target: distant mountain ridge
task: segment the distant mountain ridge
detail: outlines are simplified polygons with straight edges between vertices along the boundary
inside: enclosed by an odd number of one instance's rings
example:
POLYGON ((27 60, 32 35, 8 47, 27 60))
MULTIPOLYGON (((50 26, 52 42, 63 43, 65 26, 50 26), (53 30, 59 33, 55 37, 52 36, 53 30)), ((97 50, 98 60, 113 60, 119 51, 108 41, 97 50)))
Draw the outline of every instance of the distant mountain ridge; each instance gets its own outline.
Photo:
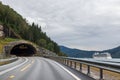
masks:
POLYGON ((105 52, 109 52, 113 58, 120 58, 120 46, 117 47, 112 49, 101 51, 92 51, 82 50, 69 48, 64 46, 60 46, 61 53, 62 52, 66 54, 66 55, 70 57, 83 58, 92 58, 92 55, 96 52, 100 52, 101 53, 105 52))

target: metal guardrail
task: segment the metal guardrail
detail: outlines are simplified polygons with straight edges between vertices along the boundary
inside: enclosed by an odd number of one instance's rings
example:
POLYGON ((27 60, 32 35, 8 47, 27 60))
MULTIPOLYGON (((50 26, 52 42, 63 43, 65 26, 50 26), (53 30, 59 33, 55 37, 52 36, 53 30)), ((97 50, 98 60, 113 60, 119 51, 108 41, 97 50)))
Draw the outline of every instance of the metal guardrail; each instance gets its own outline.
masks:
POLYGON ((47 57, 53 59, 66 65, 72 68, 76 69, 76 68, 78 65, 79 63, 79 71, 82 72, 82 65, 86 65, 87 67, 87 75, 90 76, 91 74, 91 67, 95 67, 99 69, 99 80, 104 80, 104 77, 103 70, 108 70, 106 71, 114 72, 120 74, 120 63, 115 64, 113 63, 108 62, 107 64, 107 62, 93 61, 92 61, 88 59, 89 60, 75 58, 65 57, 47 57))

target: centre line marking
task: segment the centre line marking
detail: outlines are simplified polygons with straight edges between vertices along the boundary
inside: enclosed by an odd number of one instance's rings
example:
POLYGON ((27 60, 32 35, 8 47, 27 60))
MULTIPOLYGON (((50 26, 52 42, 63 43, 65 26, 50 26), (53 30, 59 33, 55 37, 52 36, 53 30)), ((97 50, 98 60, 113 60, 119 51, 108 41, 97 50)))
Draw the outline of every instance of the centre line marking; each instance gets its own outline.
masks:
POLYGON ((15 77, 16 76, 12 75, 8 77, 11 79, 15 77))
POLYGON ((24 71, 28 69, 31 65, 32 64, 28 64, 28 65, 21 69, 20 71, 24 71))

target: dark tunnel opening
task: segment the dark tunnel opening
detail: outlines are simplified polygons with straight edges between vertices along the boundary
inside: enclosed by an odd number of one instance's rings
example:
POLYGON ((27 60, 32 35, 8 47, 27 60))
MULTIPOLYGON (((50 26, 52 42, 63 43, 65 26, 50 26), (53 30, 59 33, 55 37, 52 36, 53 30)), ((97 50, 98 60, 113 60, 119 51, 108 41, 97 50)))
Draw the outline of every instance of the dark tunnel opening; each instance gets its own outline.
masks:
POLYGON ((20 44, 13 47, 10 53, 11 55, 22 56, 32 56, 36 53, 36 49, 31 45, 30 44, 26 44, 22 43, 24 44, 20 44))

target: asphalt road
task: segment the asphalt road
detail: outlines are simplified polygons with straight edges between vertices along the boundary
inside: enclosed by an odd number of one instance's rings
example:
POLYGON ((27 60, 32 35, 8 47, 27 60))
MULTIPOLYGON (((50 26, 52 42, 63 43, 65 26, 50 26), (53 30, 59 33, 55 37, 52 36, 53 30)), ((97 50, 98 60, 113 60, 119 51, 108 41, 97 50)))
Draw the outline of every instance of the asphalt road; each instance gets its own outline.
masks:
POLYGON ((20 58, 16 61, 12 63, 2 66, 0 66, 0 80, 93 80, 93 79, 83 74, 81 74, 81 73, 70 68, 59 63, 58 63, 55 61, 49 59, 38 57, 32 57, 24 58, 26 57, 22 57, 20 58))

